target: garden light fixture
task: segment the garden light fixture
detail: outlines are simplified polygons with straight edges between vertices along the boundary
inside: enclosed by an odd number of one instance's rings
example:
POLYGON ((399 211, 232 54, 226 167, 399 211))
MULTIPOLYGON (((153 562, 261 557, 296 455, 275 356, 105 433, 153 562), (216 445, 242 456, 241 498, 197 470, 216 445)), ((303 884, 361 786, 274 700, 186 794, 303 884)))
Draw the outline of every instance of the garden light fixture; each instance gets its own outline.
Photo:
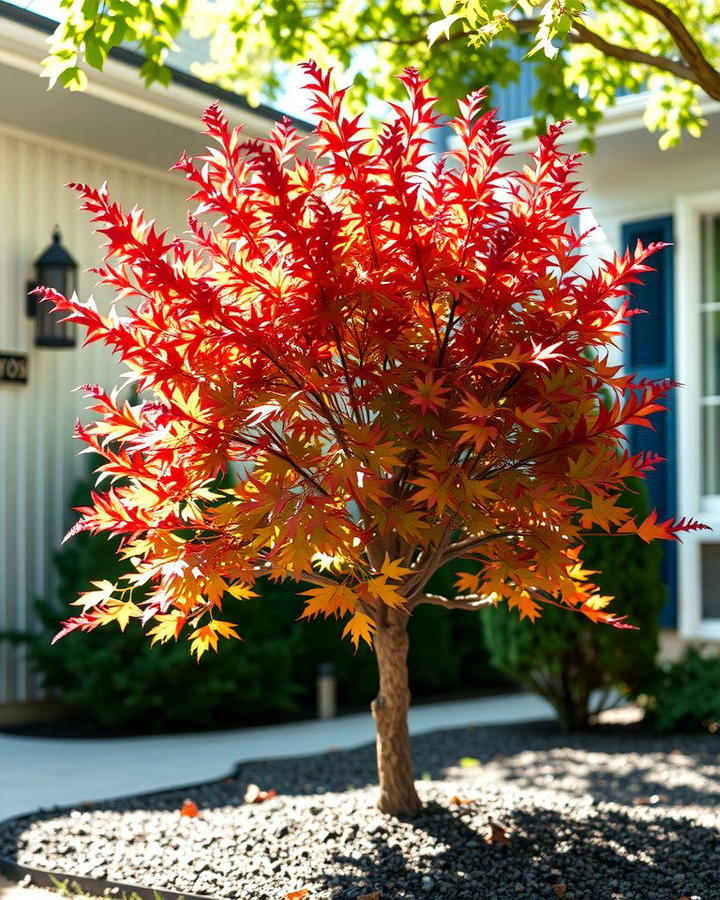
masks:
POLYGON ((77 284, 77 263, 63 246, 59 229, 56 227, 53 232, 52 243, 35 261, 36 279, 28 285, 28 298, 27 314, 36 321, 35 347, 71 348, 76 345, 75 326, 62 321, 62 315, 54 311, 51 302, 39 302, 31 292, 37 286, 53 288, 65 296, 70 296, 75 292, 77 284))

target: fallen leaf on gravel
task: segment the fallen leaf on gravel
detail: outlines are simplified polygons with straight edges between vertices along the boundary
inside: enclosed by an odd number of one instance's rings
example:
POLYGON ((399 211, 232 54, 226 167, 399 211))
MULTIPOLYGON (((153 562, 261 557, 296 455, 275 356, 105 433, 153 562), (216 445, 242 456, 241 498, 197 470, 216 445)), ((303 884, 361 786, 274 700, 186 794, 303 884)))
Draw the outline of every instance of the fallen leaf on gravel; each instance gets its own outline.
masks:
POLYGON ((290 892, 285 895, 285 900, 303 900, 309 893, 309 889, 301 889, 299 890, 290 892))
POLYGON ((655 805, 659 803, 667 802, 668 798, 666 794, 659 795, 656 794, 648 796, 642 796, 633 798, 633 805, 639 806, 646 805, 655 805))
POLYGON ((491 831, 490 835, 486 839, 487 843, 505 844, 510 843, 510 838, 505 827, 492 819, 489 820, 491 831))
POLYGON ((255 784, 250 783, 247 787, 244 797, 245 802, 250 804, 261 803, 276 796, 277 792, 274 788, 267 791, 262 790, 255 784))
POLYGON ((563 883, 557 883, 553 885, 553 890, 556 898, 564 898, 566 894, 567 890, 567 884, 563 883))
POLYGON ((381 900, 382 892, 379 890, 363 894, 356 898, 356 900, 381 900))
POLYGON ((193 818, 199 816, 199 809, 196 803, 192 800, 186 799, 183 803, 180 812, 181 816, 193 818))
POLYGON ((478 759, 470 757, 462 757, 459 762, 460 767, 465 768, 472 768, 476 767, 480 765, 480 761, 478 759))

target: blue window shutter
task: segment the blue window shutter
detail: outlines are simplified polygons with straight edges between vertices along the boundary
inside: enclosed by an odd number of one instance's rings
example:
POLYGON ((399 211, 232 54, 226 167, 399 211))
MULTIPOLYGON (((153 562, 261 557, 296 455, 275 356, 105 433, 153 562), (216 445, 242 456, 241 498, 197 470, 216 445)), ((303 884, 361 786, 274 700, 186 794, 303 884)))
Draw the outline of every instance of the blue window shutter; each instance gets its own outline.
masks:
MULTIPOLYGON (((643 285, 633 286, 632 297, 633 305, 648 312, 632 319, 628 328, 625 359, 625 368, 641 377, 659 379, 675 377, 674 343, 674 282, 673 278, 674 248, 669 246, 653 256, 649 263, 657 270, 643 275, 643 285)), ((632 452, 651 451, 667 459, 648 475, 646 480, 651 502, 662 520, 676 515, 676 468, 675 397, 671 395, 667 403, 668 411, 653 416, 654 431, 639 426, 630 429, 630 448, 632 452)), ((658 241, 671 243, 673 239, 673 222, 672 215, 651 220, 627 223, 622 228, 622 245, 633 248, 638 239, 645 245, 658 241)), ((677 627, 677 553, 674 544, 664 543, 663 578, 668 588, 668 600, 661 617, 663 627, 677 627)))

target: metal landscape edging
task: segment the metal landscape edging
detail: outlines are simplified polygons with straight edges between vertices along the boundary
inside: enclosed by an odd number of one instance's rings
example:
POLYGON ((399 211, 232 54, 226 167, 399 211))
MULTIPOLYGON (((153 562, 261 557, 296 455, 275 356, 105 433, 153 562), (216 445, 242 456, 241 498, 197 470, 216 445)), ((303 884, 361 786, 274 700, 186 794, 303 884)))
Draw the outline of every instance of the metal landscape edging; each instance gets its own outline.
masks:
POLYGON ((21 882, 25 879, 29 879, 27 886, 45 887, 58 891, 61 896, 117 897, 121 900, 219 900, 211 896, 180 893, 166 888, 153 888, 87 876, 73 875, 20 864, 0 855, 0 872, 12 881, 21 882))

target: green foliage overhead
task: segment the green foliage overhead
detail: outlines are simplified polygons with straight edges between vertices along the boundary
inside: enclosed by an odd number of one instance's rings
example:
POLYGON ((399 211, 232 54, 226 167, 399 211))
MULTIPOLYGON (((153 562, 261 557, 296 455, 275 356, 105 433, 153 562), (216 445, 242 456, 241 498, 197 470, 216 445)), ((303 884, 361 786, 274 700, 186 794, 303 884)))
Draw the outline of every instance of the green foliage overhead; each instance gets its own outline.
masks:
POLYGON ((141 74, 147 84, 170 81, 165 62, 182 27, 209 41, 211 61, 196 66, 198 75, 245 95, 254 104, 278 95, 290 65, 309 58, 355 72, 356 103, 366 103, 371 91, 388 99, 403 96, 396 75, 410 63, 428 75, 440 97, 456 97, 485 84, 504 86, 520 77, 520 57, 526 52, 536 74, 538 86, 533 101, 536 129, 544 128, 548 119, 572 118, 592 132, 603 112, 622 92, 650 88, 645 111, 646 127, 661 132, 662 147, 678 142, 684 130, 697 137, 705 124, 699 101, 702 91, 720 100, 720 0, 550 0, 534 5, 527 0, 435 0, 429 4, 418 0, 263 0, 161 0, 61 0, 61 20, 44 67, 47 77, 74 90, 85 88, 87 65, 101 70, 110 49, 122 43, 135 44, 146 58, 141 74))
MULTIPOLYGON (((502 607, 488 609, 480 614, 492 664, 536 693, 546 697, 556 710, 560 724, 567 730, 584 729, 592 715, 604 708, 618 690, 633 689, 652 672, 658 648, 659 615, 666 599, 665 587, 661 579, 662 547, 656 543, 647 544, 635 535, 617 536, 599 534, 588 537, 582 552, 583 566, 599 572, 594 578, 603 593, 616 597, 613 607, 624 614, 637 630, 619 630, 609 627, 596 627, 582 617, 549 607, 535 624, 511 615, 502 607)), ((649 506, 646 489, 640 481, 632 480, 622 502, 638 519, 647 515, 649 506)))

